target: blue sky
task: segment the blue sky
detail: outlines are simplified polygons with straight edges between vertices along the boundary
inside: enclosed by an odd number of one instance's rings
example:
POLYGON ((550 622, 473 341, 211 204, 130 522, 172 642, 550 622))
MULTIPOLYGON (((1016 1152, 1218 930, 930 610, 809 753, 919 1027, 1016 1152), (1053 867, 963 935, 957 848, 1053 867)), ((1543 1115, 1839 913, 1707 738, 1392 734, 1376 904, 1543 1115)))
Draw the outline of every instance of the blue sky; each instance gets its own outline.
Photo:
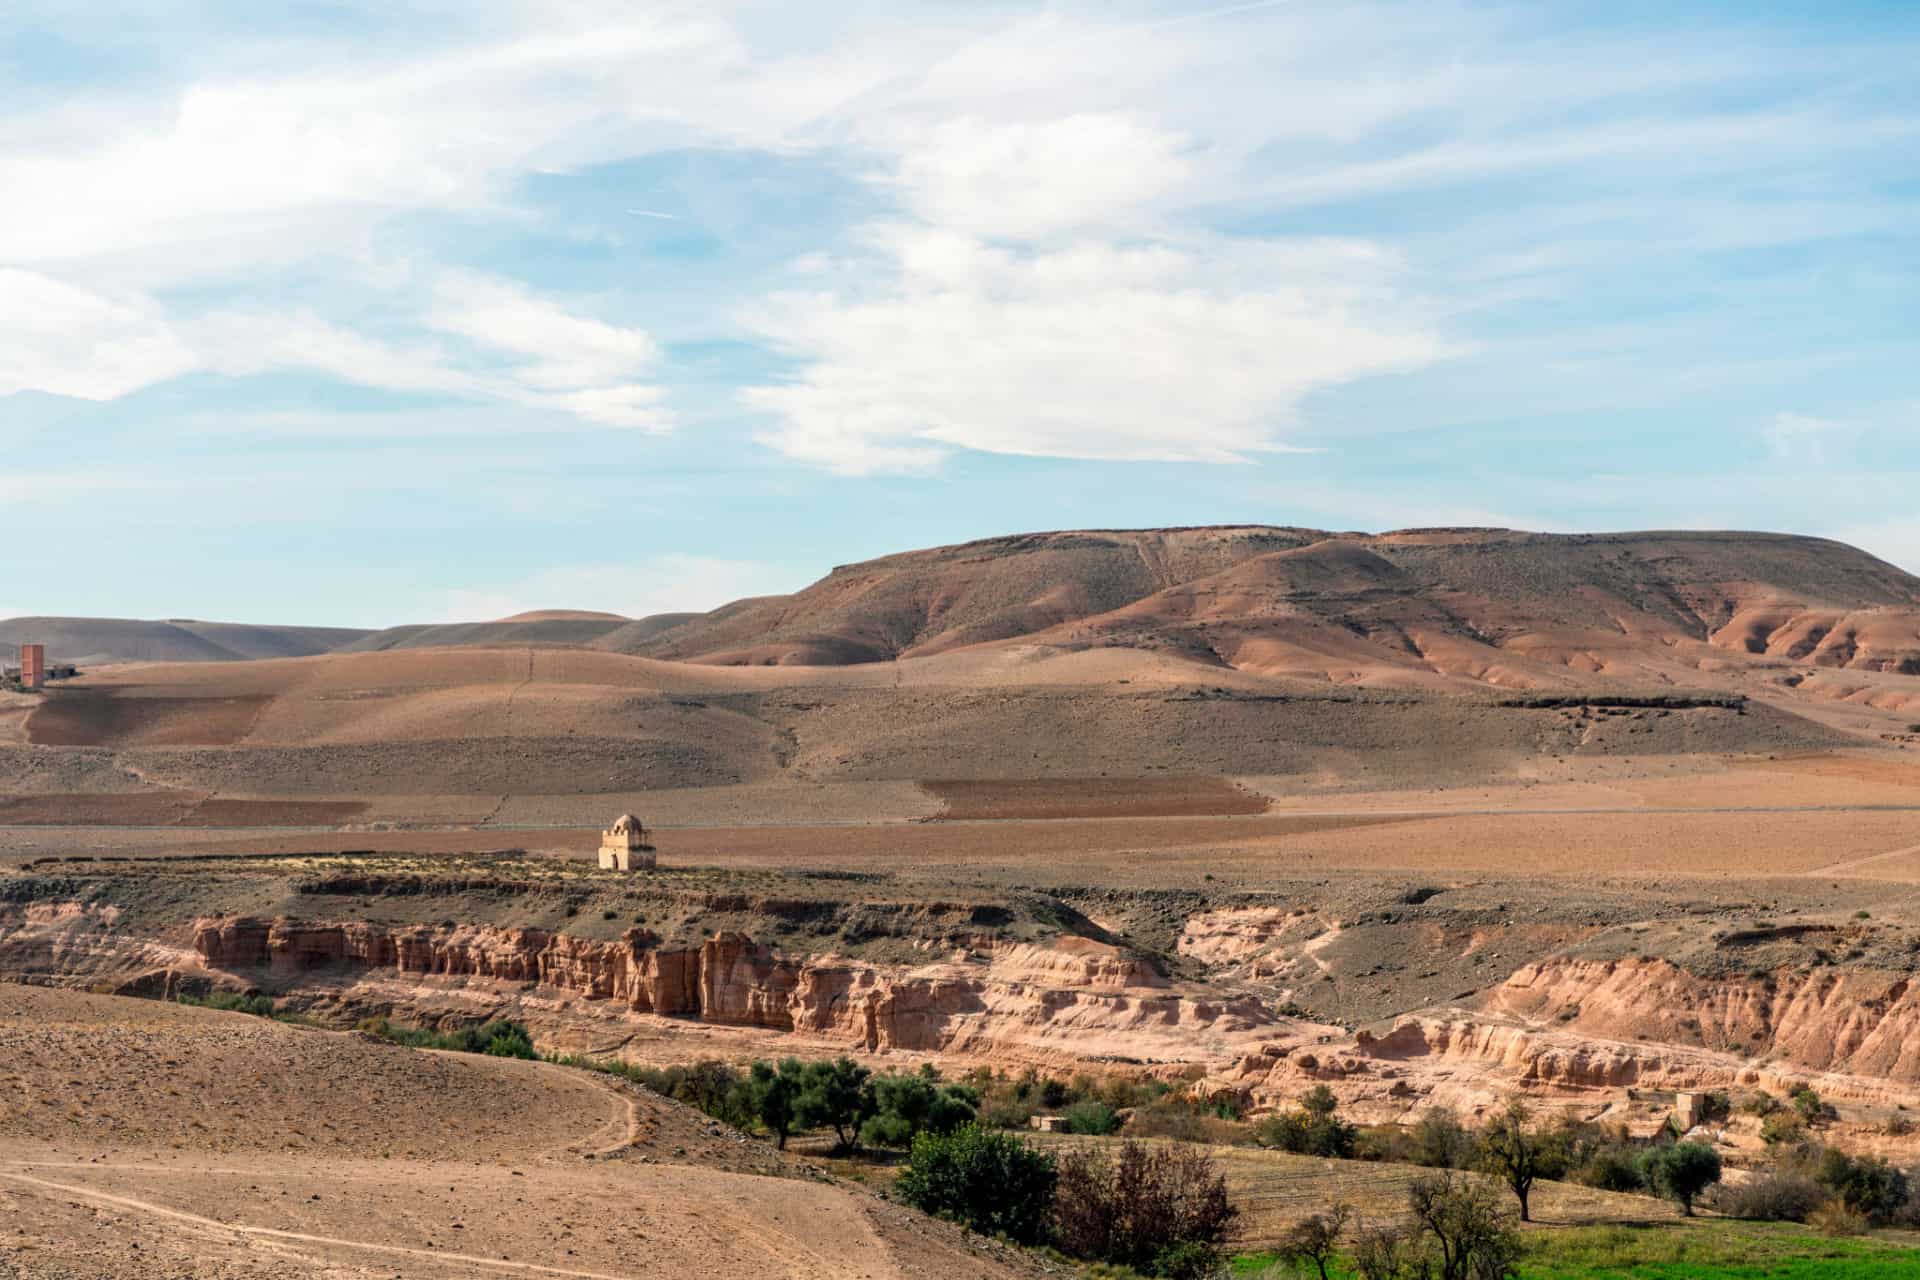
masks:
POLYGON ((799 587, 837 562, 1026 529, 1257 521, 1345 529, 1488 523, 1545 529, 1752 527, 1838 536, 1920 572, 1920 8, 1912 4, 1171 4, 829 3, 813 6, 497 0, 256 4, 137 0, 83 6, 16 0, 0 20, 0 192, 0 611, 382 625, 574 606, 638 614, 799 587))

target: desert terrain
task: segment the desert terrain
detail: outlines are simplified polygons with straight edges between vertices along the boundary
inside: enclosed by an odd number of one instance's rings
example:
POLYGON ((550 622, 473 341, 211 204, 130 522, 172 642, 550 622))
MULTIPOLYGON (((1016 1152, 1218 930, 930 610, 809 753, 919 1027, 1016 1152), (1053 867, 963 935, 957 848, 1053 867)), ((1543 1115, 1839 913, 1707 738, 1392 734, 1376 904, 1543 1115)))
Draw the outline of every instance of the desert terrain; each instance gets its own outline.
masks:
MULTIPOLYGON (((171 624, 220 653, 135 654, 178 635, 64 619, 85 671, 41 694, 0 694, 0 978, 0 1017, 34 1047, 7 1060, 17 1099, 0 1116, 0 1194, 21 1224, 5 1262, 32 1275, 148 1274, 126 1257, 202 1259, 206 1274, 482 1274, 635 1274, 994 1275, 1032 1264, 970 1253, 963 1239, 711 1128, 706 1118, 560 1067, 401 1050, 335 1030, 378 1015, 445 1029, 512 1017, 547 1051, 652 1063, 849 1053, 870 1064, 1159 1078, 1261 1115, 1324 1083, 1356 1119, 1400 1124, 1438 1103, 1483 1116, 1512 1096, 1646 1129, 1685 1091, 1814 1088, 1835 1106, 1834 1140, 1908 1159, 1920 1151, 1888 1118, 1920 1103, 1920 826, 1920 581, 1839 543, 1747 534, 1538 535, 1473 529, 1363 535, 1235 528, 1029 535, 848 565, 797 595, 635 621, 566 610, 462 627, 294 636, 171 624), (599 830, 624 811, 643 818, 660 867, 627 875, 598 869, 599 830), (217 991, 264 993, 314 1025, 289 1026, 165 1003, 217 991), (510 1196, 526 1211, 462 1212, 510 1196)), ((1759 1139, 1734 1132, 1728 1159, 1752 1159, 1759 1139)))

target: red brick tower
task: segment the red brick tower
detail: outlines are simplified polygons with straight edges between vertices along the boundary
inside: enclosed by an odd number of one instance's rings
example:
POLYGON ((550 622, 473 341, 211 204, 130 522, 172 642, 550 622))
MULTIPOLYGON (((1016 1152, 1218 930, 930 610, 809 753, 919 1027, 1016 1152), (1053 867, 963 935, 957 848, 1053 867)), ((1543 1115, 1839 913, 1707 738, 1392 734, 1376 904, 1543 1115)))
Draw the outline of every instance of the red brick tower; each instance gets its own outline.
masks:
POLYGON ((20 655, 21 685, 25 690, 39 690, 44 687, 46 675, 45 650, 43 644, 22 644, 19 648, 20 655))

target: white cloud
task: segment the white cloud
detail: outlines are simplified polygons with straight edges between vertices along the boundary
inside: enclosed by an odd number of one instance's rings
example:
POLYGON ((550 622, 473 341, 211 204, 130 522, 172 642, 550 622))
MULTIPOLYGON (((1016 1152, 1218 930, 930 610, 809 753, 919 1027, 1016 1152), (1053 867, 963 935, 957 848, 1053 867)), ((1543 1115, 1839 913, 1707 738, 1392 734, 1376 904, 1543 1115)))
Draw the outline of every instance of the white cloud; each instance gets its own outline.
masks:
POLYGON ((436 284, 437 300, 424 322, 436 330, 466 337, 478 345, 530 358, 533 362, 517 370, 517 376, 533 388, 577 389, 618 383, 658 360, 658 348, 646 332, 575 315, 513 283, 463 272, 449 274, 436 284))
POLYGON ((902 154, 897 173, 887 180, 901 189, 908 205, 930 224, 981 237, 1044 237, 1093 224, 1107 224, 1171 190, 1188 175, 1183 136, 1134 115, 1118 113, 1080 113, 1052 119, 997 124, 969 116, 944 121, 894 140, 902 154))
POLYGON ((660 389, 631 379, 657 360, 658 349, 648 333, 577 315, 515 283, 472 273, 453 273, 436 282, 418 324, 461 342, 428 339, 385 340, 336 324, 312 311, 219 311, 197 321, 192 331, 208 368, 237 377, 293 368, 320 372, 353 384, 398 391, 429 393, 557 411, 593 424, 651 431, 668 429, 673 422, 660 389))
POLYGON ((924 228, 891 228, 877 239, 887 272, 880 287, 779 295, 746 321, 806 365, 793 381, 747 389, 745 400, 780 420, 760 438, 790 456, 850 473, 925 468, 954 446, 1010 454, 1143 461, 1230 462, 1282 446, 1280 434, 1308 393, 1358 377, 1419 367, 1447 350, 1392 288, 1392 262, 1367 246, 1334 241, 1282 244, 1214 239, 1134 246, 1092 242, 1032 251, 989 245, 963 235, 924 228))
POLYGON ((1843 441, 1858 434, 1858 428, 1848 423, 1792 412, 1781 412, 1776 415, 1763 431, 1763 436, 1772 456, 1784 462, 1812 465, 1825 465, 1829 460, 1829 443, 1843 441))
MULTIPOLYGON (((14 261, 96 260, 125 251, 154 251, 183 242, 218 245, 232 228, 324 214, 307 229, 331 244, 347 211, 469 207, 494 200, 512 177, 593 135, 592 124, 609 116, 672 123, 674 91, 740 55, 724 24, 661 12, 581 25, 520 31, 488 44, 447 47, 408 58, 370 49, 362 63, 320 74, 304 71, 187 83, 168 102, 118 101, 12 122, 0 159, 0 244, 14 261), (652 85, 656 96, 646 98, 635 86, 652 85)), ((252 247, 285 254, 286 240, 252 247)))
POLYGON ((141 298, 110 298, 31 271, 0 269, 0 396, 27 389, 86 400, 108 400, 191 369, 195 359, 151 302, 141 298))
POLYGON ((758 562, 668 552, 630 564, 591 564, 553 567, 514 581, 479 585, 443 594, 431 608, 439 621, 458 622, 491 620, 538 609, 571 609, 610 612, 633 618, 668 612, 703 612, 744 597, 792 591, 797 585, 789 572, 758 562))

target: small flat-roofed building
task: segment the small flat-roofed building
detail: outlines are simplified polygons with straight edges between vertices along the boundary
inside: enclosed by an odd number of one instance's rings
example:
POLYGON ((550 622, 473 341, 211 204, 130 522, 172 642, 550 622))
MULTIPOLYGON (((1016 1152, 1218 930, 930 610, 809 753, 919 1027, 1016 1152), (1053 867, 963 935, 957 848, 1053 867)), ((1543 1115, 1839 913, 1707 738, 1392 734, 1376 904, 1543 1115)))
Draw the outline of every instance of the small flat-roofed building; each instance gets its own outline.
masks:
POLYGON ((601 869, 627 871, 653 868, 657 864, 653 848, 647 841, 645 828, 639 819, 631 814, 623 814, 603 834, 599 850, 599 865, 601 869))

